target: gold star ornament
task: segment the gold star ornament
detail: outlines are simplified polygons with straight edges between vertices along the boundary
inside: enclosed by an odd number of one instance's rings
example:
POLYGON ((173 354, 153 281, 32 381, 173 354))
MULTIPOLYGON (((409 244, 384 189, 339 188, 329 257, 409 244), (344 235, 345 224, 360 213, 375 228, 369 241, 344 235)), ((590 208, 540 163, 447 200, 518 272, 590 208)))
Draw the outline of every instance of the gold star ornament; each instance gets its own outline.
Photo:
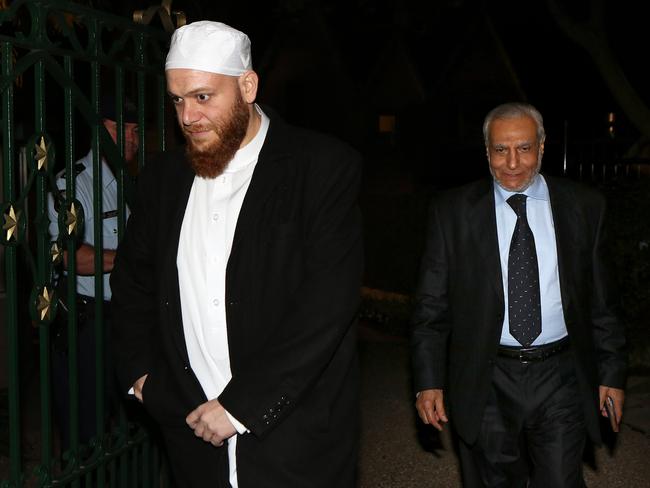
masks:
POLYGON ((66 219, 65 224, 67 228, 68 235, 72 235, 76 231, 77 227, 78 210, 74 202, 72 202, 69 207, 66 211, 66 219))
POLYGON ((37 166, 39 171, 43 169, 47 169, 48 157, 48 147, 45 142, 44 136, 41 136, 39 144, 35 145, 35 159, 37 162, 37 166))
POLYGON ((61 261, 63 256, 63 251, 61 247, 57 242, 53 242, 50 249, 51 258, 52 262, 54 265, 58 265, 61 261))
POLYGON ((6 242, 10 242, 13 238, 14 242, 18 237, 18 227, 20 219, 21 212, 17 210, 11 204, 4 215, 4 220, 3 231, 6 231, 6 236, 5 238, 6 242))
POLYGON ((37 297, 37 301, 36 308, 40 322, 41 321, 49 320, 51 315, 52 307, 53 296, 53 292, 49 290, 47 286, 44 286, 41 292, 37 297))

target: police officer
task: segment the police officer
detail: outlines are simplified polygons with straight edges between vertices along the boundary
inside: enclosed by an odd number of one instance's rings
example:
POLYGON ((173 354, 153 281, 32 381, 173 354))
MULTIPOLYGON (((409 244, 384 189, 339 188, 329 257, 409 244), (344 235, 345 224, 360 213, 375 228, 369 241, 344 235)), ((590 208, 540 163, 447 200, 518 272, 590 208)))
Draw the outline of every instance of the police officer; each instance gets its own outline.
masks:
MULTIPOLYGON (((93 211, 93 156, 91 151, 75 163, 75 197, 82 205, 85 221, 81 241, 76 250, 76 302, 78 333, 79 436, 81 443, 87 444, 96 433, 95 370, 95 267, 100 265, 103 272, 104 328, 108 334, 110 327, 110 308, 111 290, 109 282, 118 241, 117 181, 107 160, 102 157, 101 168, 102 195, 101 222, 95 222, 93 211), (96 224, 102 227, 102 263, 95 263, 95 246, 94 231, 96 224)), ((59 328, 59 336, 55 337, 52 358, 54 413, 59 427, 62 451, 70 446, 70 419, 69 386, 67 325, 62 323, 59 328)), ((127 100, 123 111, 124 127, 124 156, 126 163, 130 165, 136 157, 139 139, 138 135, 137 112, 134 105, 127 100)), ((59 195, 48 195, 49 231, 54 241, 59 237, 58 214, 59 203, 65 199, 66 179, 65 170, 57 175, 56 184, 59 195)), ((102 123, 115 143, 118 129, 115 112, 115 99, 108 97, 102 102, 102 123)), ((106 376, 107 392, 111 392, 112 376, 109 372, 106 376)), ((60 288, 63 310, 67 307, 65 295, 60 288)), ((64 269, 67 269, 67 252, 64 252, 64 269)))

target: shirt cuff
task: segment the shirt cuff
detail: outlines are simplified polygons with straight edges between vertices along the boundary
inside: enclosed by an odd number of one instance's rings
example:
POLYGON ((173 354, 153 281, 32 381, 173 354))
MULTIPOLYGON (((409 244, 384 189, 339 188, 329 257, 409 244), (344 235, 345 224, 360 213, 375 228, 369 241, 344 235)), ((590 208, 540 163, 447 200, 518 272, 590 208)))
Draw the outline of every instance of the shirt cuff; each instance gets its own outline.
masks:
POLYGON ((239 434, 249 433, 250 432, 247 428, 231 415, 228 411, 224 409, 225 412, 228 418, 239 434))

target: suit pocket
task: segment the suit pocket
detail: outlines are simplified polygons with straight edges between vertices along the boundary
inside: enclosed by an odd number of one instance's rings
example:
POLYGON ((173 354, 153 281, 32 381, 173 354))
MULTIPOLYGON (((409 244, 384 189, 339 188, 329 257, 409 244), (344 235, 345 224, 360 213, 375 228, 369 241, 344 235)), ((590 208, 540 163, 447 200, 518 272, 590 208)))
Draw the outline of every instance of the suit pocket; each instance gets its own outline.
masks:
POLYGON ((328 388, 333 388, 333 385, 321 385, 315 388, 296 406, 296 410, 292 414, 304 435, 319 435, 328 434, 330 427, 330 421, 332 410, 332 403, 334 400, 327 394, 332 392, 328 388))
POLYGON ((185 418, 190 411, 185 405, 185 403, 179 395, 175 393, 170 381, 164 379, 170 377, 165 373, 160 371, 160 368, 154 367, 147 377, 142 390, 143 404, 149 415, 162 425, 173 426, 186 426, 185 418))

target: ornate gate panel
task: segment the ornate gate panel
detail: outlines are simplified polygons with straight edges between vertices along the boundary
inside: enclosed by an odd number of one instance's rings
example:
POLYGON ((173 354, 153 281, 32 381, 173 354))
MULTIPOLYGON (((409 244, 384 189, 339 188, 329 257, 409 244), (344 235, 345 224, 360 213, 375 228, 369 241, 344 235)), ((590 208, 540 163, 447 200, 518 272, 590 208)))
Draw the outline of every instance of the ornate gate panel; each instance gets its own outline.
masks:
MULTIPOLYGON (((0 487, 26 486, 164 486, 161 454, 146 429, 122 412, 107 422, 104 368, 106 352, 103 301, 95 300, 95 403, 98 435, 85 446, 79 440, 79 413, 85 406, 79 404, 78 377, 78 324, 75 295, 75 253, 84 224, 84 213, 75 196, 75 161, 90 148, 93 156, 93 195, 102 195, 101 155, 113 168, 118 185, 118 237, 123 233, 134 176, 144 163, 147 152, 165 149, 165 89, 163 63, 169 35, 160 30, 138 25, 126 19, 67 2, 52 0, 16 0, 0 12, 0 72, 2 191, 0 198, 2 225, 0 239, 4 254, 4 280, 0 280, 0 292, 4 297, 4 322, 0 330, 8 354, 0 359, 7 385, 0 384, 0 487), (63 303, 70 304, 64 327, 67 344, 69 379, 70 449, 63 453, 57 444, 57 428, 52 415, 53 390, 51 348, 54 325, 63 303), (127 95, 137 103, 139 129, 138 167, 129 167, 125 161, 124 105, 127 95), (66 191, 59 195, 59 238, 53 242, 48 231, 48 192, 56 192, 55 175, 65 169, 66 191), (114 102, 117 121, 117 144, 101 124, 100 109, 108 94, 114 102), (35 432, 36 455, 26 460, 25 431, 35 432), (63 298, 55 285, 63 270, 67 272, 69 284, 63 298), (60 263, 65 252, 68 257, 65 267, 60 263)), ((96 263, 102 263, 102 198, 92 198, 96 263)), ((103 297, 102 266, 95 266, 95 297, 103 297)))

